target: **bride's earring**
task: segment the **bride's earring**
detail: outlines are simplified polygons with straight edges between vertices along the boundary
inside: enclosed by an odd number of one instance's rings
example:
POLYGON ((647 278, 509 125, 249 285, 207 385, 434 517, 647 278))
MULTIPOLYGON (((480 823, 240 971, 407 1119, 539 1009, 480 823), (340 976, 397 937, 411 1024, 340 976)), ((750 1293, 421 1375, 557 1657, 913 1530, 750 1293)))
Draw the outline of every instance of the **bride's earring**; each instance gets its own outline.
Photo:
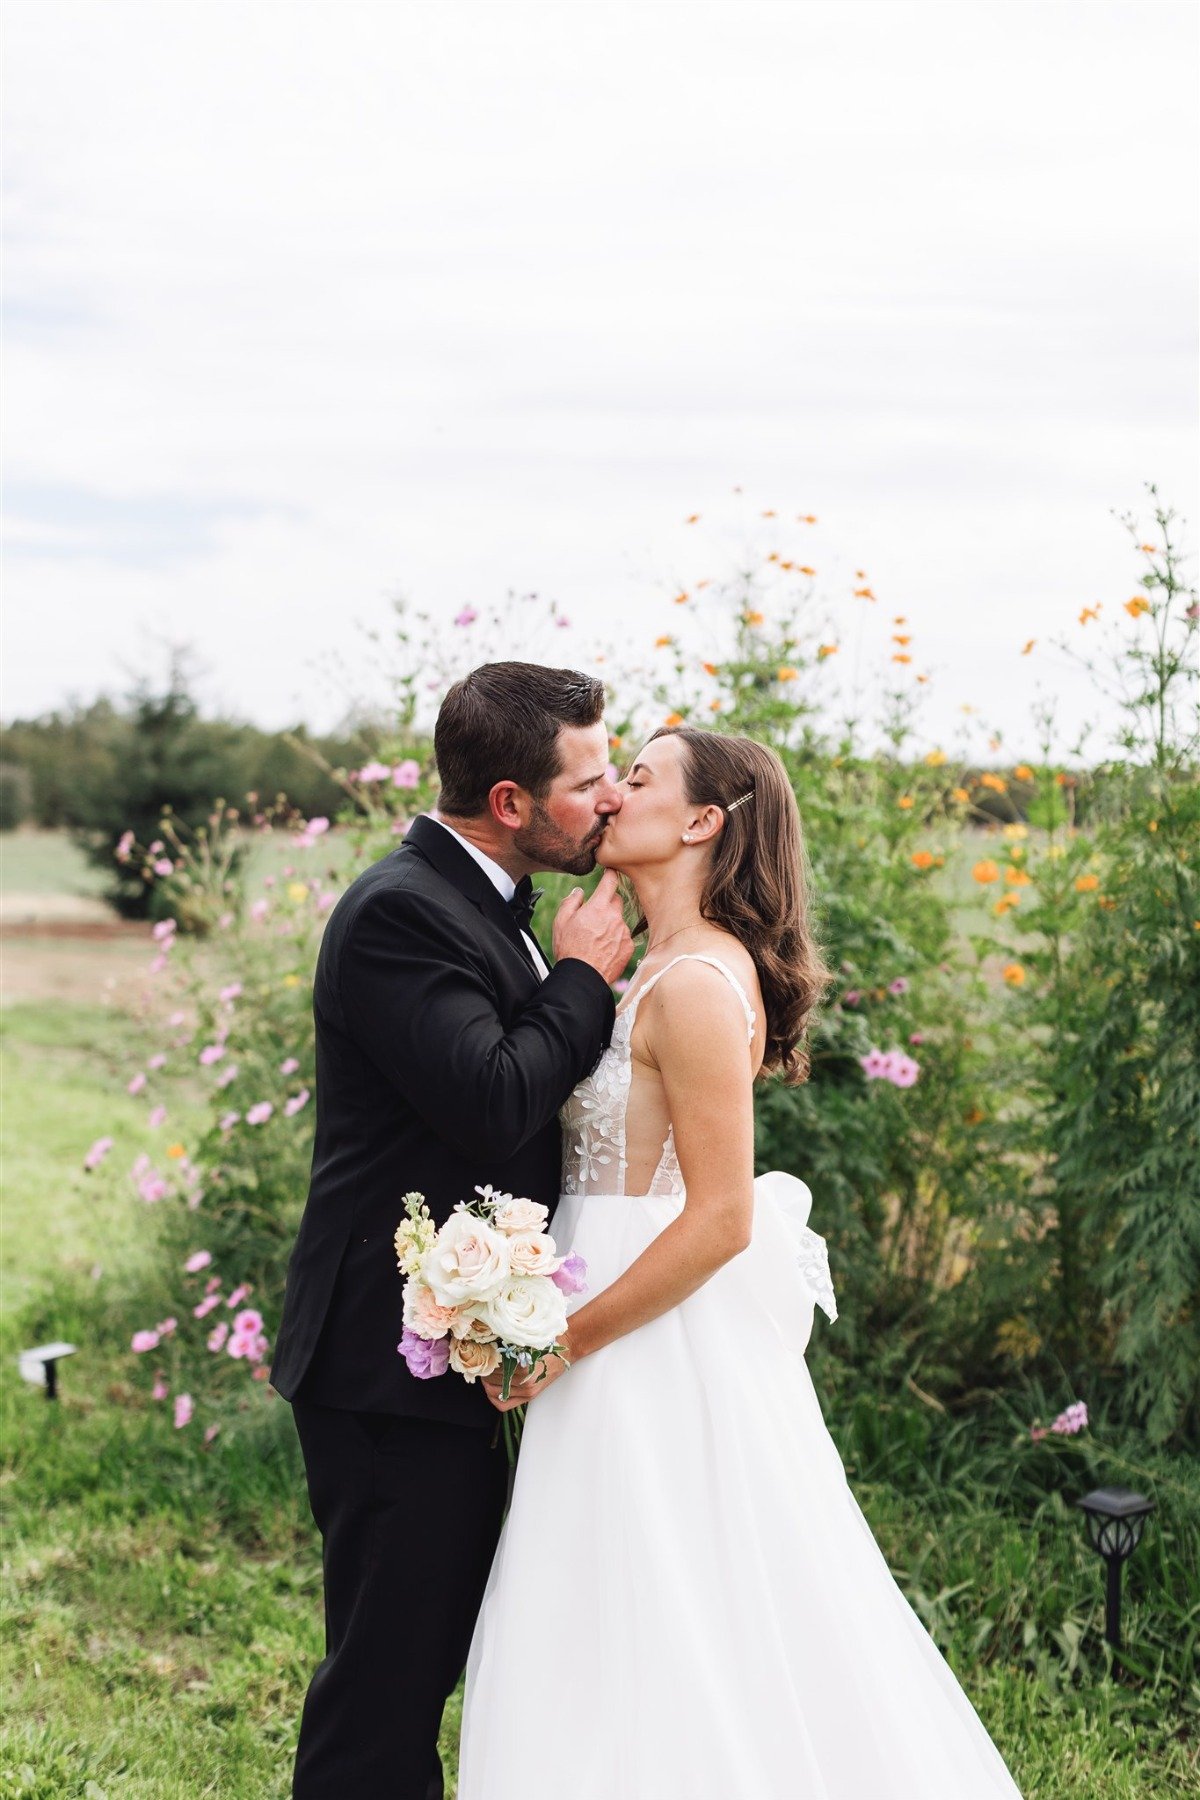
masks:
POLYGON ((692 840, 692 835, 689 833, 684 833, 681 840, 685 843, 690 843, 692 840))

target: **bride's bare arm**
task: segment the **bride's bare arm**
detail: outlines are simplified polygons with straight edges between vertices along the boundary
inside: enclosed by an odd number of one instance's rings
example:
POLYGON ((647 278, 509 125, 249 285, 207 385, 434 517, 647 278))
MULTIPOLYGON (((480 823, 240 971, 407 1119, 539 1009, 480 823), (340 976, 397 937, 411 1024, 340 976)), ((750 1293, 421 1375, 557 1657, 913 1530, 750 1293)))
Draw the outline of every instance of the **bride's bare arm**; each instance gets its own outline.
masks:
MULTIPOLYGON (((658 1067, 664 1086, 687 1200, 682 1211, 613 1284, 578 1309, 570 1319, 566 1343, 568 1364, 575 1362, 678 1305, 750 1242, 753 1214, 753 1069, 743 1009, 725 977, 700 962, 681 963, 659 982, 638 1013, 646 1053, 658 1067)), ((512 1405, 529 1399, 563 1371, 557 1359, 549 1360, 544 1381, 514 1384, 512 1405)))

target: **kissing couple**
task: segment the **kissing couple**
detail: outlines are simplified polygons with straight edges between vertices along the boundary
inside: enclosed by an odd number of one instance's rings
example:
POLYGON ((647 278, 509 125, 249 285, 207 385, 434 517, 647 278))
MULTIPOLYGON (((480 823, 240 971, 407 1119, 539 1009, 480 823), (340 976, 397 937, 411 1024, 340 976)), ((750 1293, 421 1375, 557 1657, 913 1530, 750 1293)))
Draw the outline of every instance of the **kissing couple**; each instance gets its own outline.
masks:
POLYGON ((808 1023, 829 979, 812 929, 800 815, 780 758, 753 740, 683 727, 656 731, 614 781, 599 681, 577 672, 504 661, 480 667, 449 689, 435 724, 438 810, 415 820, 400 846, 354 880, 329 918, 316 969, 316 1129, 310 1190, 291 1261, 271 1381, 292 1406, 323 1551, 326 1651, 306 1694, 295 1766, 294 1800, 444 1800, 438 1737, 444 1704, 467 1667, 457 1800, 1013 1800, 1018 1791, 973 1708, 895 1583, 851 1493, 803 1360, 816 1306, 837 1317, 823 1241, 808 1227, 809 1189, 791 1172, 754 1173, 754 1082, 806 1080, 808 1023), (588 1265, 560 1347, 501 1396, 500 1380, 417 1379, 398 1352, 402 1302, 393 1241, 407 1191, 423 1193, 438 1225, 484 1185, 549 1208, 555 1245, 588 1265), (554 919, 552 960, 530 933, 536 871, 588 872, 605 871, 589 900, 574 888, 554 919), (646 948, 618 1009, 612 988, 634 952, 616 887, 619 873, 632 885, 646 948), (497 1412, 528 1405, 512 1496, 497 1412))

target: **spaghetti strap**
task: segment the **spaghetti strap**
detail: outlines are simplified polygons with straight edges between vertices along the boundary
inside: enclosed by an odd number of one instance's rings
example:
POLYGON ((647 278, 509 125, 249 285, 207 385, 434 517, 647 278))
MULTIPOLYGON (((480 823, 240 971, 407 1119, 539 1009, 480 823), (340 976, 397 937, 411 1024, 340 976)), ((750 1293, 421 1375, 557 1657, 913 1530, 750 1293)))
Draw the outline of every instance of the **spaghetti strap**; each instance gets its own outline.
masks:
POLYGON ((756 1014, 743 987, 727 964, 714 956, 702 953, 681 953, 653 974, 639 988, 635 977, 632 989, 624 1011, 634 1011, 641 1000, 668 971, 684 960, 698 960, 718 969, 730 983, 740 999, 747 1021, 748 1043, 753 1043, 756 1014))

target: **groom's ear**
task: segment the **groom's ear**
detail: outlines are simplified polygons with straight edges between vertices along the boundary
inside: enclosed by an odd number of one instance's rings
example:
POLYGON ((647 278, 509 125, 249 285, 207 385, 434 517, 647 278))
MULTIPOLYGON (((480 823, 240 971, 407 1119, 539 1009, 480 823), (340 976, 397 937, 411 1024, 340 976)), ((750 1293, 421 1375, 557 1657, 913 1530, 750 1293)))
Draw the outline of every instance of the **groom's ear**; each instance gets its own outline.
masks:
POLYGON ((513 781, 503 781, 494 785, 489 792, 488 801, 489 816, 497 824, 506 830, 515 830, 527 825, 531 810, 531 803, 525 790, 513 781))

